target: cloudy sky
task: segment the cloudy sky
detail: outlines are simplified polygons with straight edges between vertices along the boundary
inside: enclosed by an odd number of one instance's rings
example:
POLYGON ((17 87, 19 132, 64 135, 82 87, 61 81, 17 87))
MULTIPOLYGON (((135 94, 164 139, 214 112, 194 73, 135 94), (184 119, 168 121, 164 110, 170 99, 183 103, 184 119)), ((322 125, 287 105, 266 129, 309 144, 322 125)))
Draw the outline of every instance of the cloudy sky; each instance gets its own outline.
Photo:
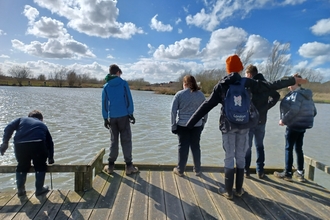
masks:
POLYGON ((124 79, 142 78, 150 83, 174 81, 184 72, 198 73, 204 70, 224 68, 226 56, 234 54, 237 45, 243 42, 246 48, 254 48, 255 52, 251 60, 256 66, 267 58, 274 43, 290 43, 290 57, 293 68, 312 68, 322 74, 325 80, 330 80, 330 0, 166 0, 125 0, 119 1, 101 0, 0 0, 0 68, 5 74, 12 65, 24 65, 30 68, 35 76, 49 73, 63 67, 76 70, 77 74, 86 74, 101 79, 107 74, 109 65, 115 63, 121 67, 124 79))

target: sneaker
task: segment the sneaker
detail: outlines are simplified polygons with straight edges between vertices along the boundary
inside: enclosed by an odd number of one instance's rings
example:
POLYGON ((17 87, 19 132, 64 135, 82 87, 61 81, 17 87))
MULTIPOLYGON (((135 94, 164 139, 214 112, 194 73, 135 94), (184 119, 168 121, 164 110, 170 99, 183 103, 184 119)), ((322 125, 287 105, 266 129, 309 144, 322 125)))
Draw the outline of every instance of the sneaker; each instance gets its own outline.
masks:
POLYGON ((250 174, 250 170, 249 169, 245 169, 247 170, 244 170, 244 177, 248 179, 252 178, 251 177, 250 174))
POLYGON ((128 166, 126 165, 125 164, 125 169, 126 175, 130 175, 136 173, 140 172, 139 171, 137 167, 136 167, 132 164, 128 166))
POLYGON ((185 176, 184 175, 182 172, 181 174, 176 166, 174 169, 173 167, 173 173, 181 177, 185 176))
POLYGON ((289 181, 291 182, 292 180, 292 176, 287 173, 284 171, 283 172, 279 172, 275 171, 274 174, 275 177, 280 178, 284 180, 289 181))
POLYGON ((195 172, 195 175, 200 177, 201 175, 202 177, 202 172, 200 170, 199 172, 195 172))
POLYGON ((305 178, 304 177, 304 173, 302 170, 302 174, 299 174, 298 171, 296 171, 293 173, 294 177, 296 177, 299 182, 306 182, 305 178))
POLYGON ((105 172, 108 174, 112 174, 114 171, 114 164, 112 165, 106 165, 103 170, 105 172))
POLYGON ((237 192, 236 189, 234 193, 236 195, 234 196, 241 197, 245 192, 243 188, 242 187, 240 191, 241 192, 237 192))
POLYGON ((220 195, 221 195, 228 199, 229 200, 233 200, 233 196, 232 192, 231 194, 227 192, 225 188, 220 187, 218 191, 220 195))
POLYGON ((265 174, 263 172, 259 172, 261 173, 258 173, 258 178, 260 179, 264 179, 265 178, 265 174))

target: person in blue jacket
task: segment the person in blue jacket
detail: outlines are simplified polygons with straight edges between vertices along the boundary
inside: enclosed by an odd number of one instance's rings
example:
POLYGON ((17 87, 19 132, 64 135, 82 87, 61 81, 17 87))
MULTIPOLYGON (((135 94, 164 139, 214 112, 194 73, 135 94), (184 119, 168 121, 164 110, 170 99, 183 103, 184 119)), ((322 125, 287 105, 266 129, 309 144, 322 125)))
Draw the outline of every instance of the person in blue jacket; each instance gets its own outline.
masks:
POLYGON ((115 64, 111 64, 109 70, 109 74, 105 77, 106 82, 102 91, 102 112, 105 128, 109 129, 111 138, 110 151, 108 161, 108 165, 104 167, 104 171, 110 174, 114 172, 115 162, 117 159, 119 152, 119 134, 124 158, 126 164, 125 169, 126 175, 138 172, 138 168, 133 165, 132 160, 132 136, 130 123, 135 124, 135 119, 133 115, 134 110, 134 106, 132 97, 128 83, 120 77, 122 73, 121 69, 115 64))
MULTIPOLYGON (((305 182, 304 173, 304 156, 302 147, 303 145, 303 140, 306 129, 312 128, 315 115, 316 117, 317 111, 314 102, 312 98, 312 90, 302 88, 300 84, 297 83, 293 85, 288 87, 290 91, 282 100, 280 104, 280 117, 279 126, 286 126, 285 139, 285 170, 282 172, 274 172, 274 176, 288 181, 292 181, 293 150, 295 149, 297 157, 297 171, 293 175, 301 182, 305 182)), ((300 74, 297 76, 301 78, 300 74)))
POLYGON ((26 195, 25 185, 27 174, 31 166, 31 162, 32 160, 35 170, 35 186, 36 188, 35 195, 38 196, 49 191, 48 186, 44 186, 44 183, 47 166, 46 162, 48 157, 48 164, 54 164, 54 144, 48 128, 43 122, 43 116, 41 112, 37 110, 34 110, 29 113, 28 117, 24 117, 18 118, 9 123, 5 128, 4 131, 2 143, 0 148, 1 156, 5 153, 8 148, 8 143, 15 130, 16 132, 14 138, 14 150, 16 159, 18 163, 16 169, 16 180, 18 193, 18 196, 26 195))

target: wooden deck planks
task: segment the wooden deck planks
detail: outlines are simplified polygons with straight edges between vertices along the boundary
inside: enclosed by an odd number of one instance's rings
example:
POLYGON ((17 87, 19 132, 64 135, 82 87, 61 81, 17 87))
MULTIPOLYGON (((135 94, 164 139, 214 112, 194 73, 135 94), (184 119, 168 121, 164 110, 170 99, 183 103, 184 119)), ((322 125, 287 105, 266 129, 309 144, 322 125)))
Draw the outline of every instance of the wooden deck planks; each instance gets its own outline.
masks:
POLYGON ((204 172, 201 177, 195 176, 193 172, 186 172, 186 177, 180 177, 169 171, 144 170, 137 174, 126 176, 123 170, 117 170, 111 175, 104 173, 97 175, 94 181, 92 190, 78 193, 70 190, 53 190, 42 196, 36 197, 33 191, 28 191, 27 196, 19 198, 13 192, 0 192, 0 219, 106 219, 169 219, 173 220, 190 219, 205 219, 209 220, 222 219, 329 219, 330 213, 330 191, 311 182, 303 183, 295 182, 287 182, 269 175, 263 180, 258 179, 256 175, 251 175, 251 179, 245 179, 243 186, 246 192, 241 198, 235 197, 233 201, 228 200, 218 194, 218 188, 224 184, 224 173, 212 172, 204 172))

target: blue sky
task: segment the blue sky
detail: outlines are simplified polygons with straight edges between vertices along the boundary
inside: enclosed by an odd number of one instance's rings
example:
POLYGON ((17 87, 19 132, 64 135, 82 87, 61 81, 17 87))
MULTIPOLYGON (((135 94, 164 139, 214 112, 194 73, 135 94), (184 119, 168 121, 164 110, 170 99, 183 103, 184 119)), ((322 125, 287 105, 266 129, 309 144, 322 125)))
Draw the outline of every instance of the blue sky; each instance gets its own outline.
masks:
POLYGON ((177 80, 180 75, 185 72, 198 73, 204 70, 224 68, 226 58, 234 53, 237 46, 243 42, 246 48, 255 49, 251 62, 256 65, 261 65, 267 58, 274 43, 290 43, 289 55, 293 73, 295 69, 304 68, 314 69, 323 76, 324 81, 330 80, 330 0, 226 0, 126 0, 120 1, 94 0, 0 0, 0 68, 6 75, 8 69, 14 65, 23 65, 29 67, 35 76, 42 74, 46 75, 63 67, 76 70, 77 74, 86 74, 101 79, 107 74, 109 65, 115 63, 121 67, 124 79, 142 78, 151 83, 177 80))

